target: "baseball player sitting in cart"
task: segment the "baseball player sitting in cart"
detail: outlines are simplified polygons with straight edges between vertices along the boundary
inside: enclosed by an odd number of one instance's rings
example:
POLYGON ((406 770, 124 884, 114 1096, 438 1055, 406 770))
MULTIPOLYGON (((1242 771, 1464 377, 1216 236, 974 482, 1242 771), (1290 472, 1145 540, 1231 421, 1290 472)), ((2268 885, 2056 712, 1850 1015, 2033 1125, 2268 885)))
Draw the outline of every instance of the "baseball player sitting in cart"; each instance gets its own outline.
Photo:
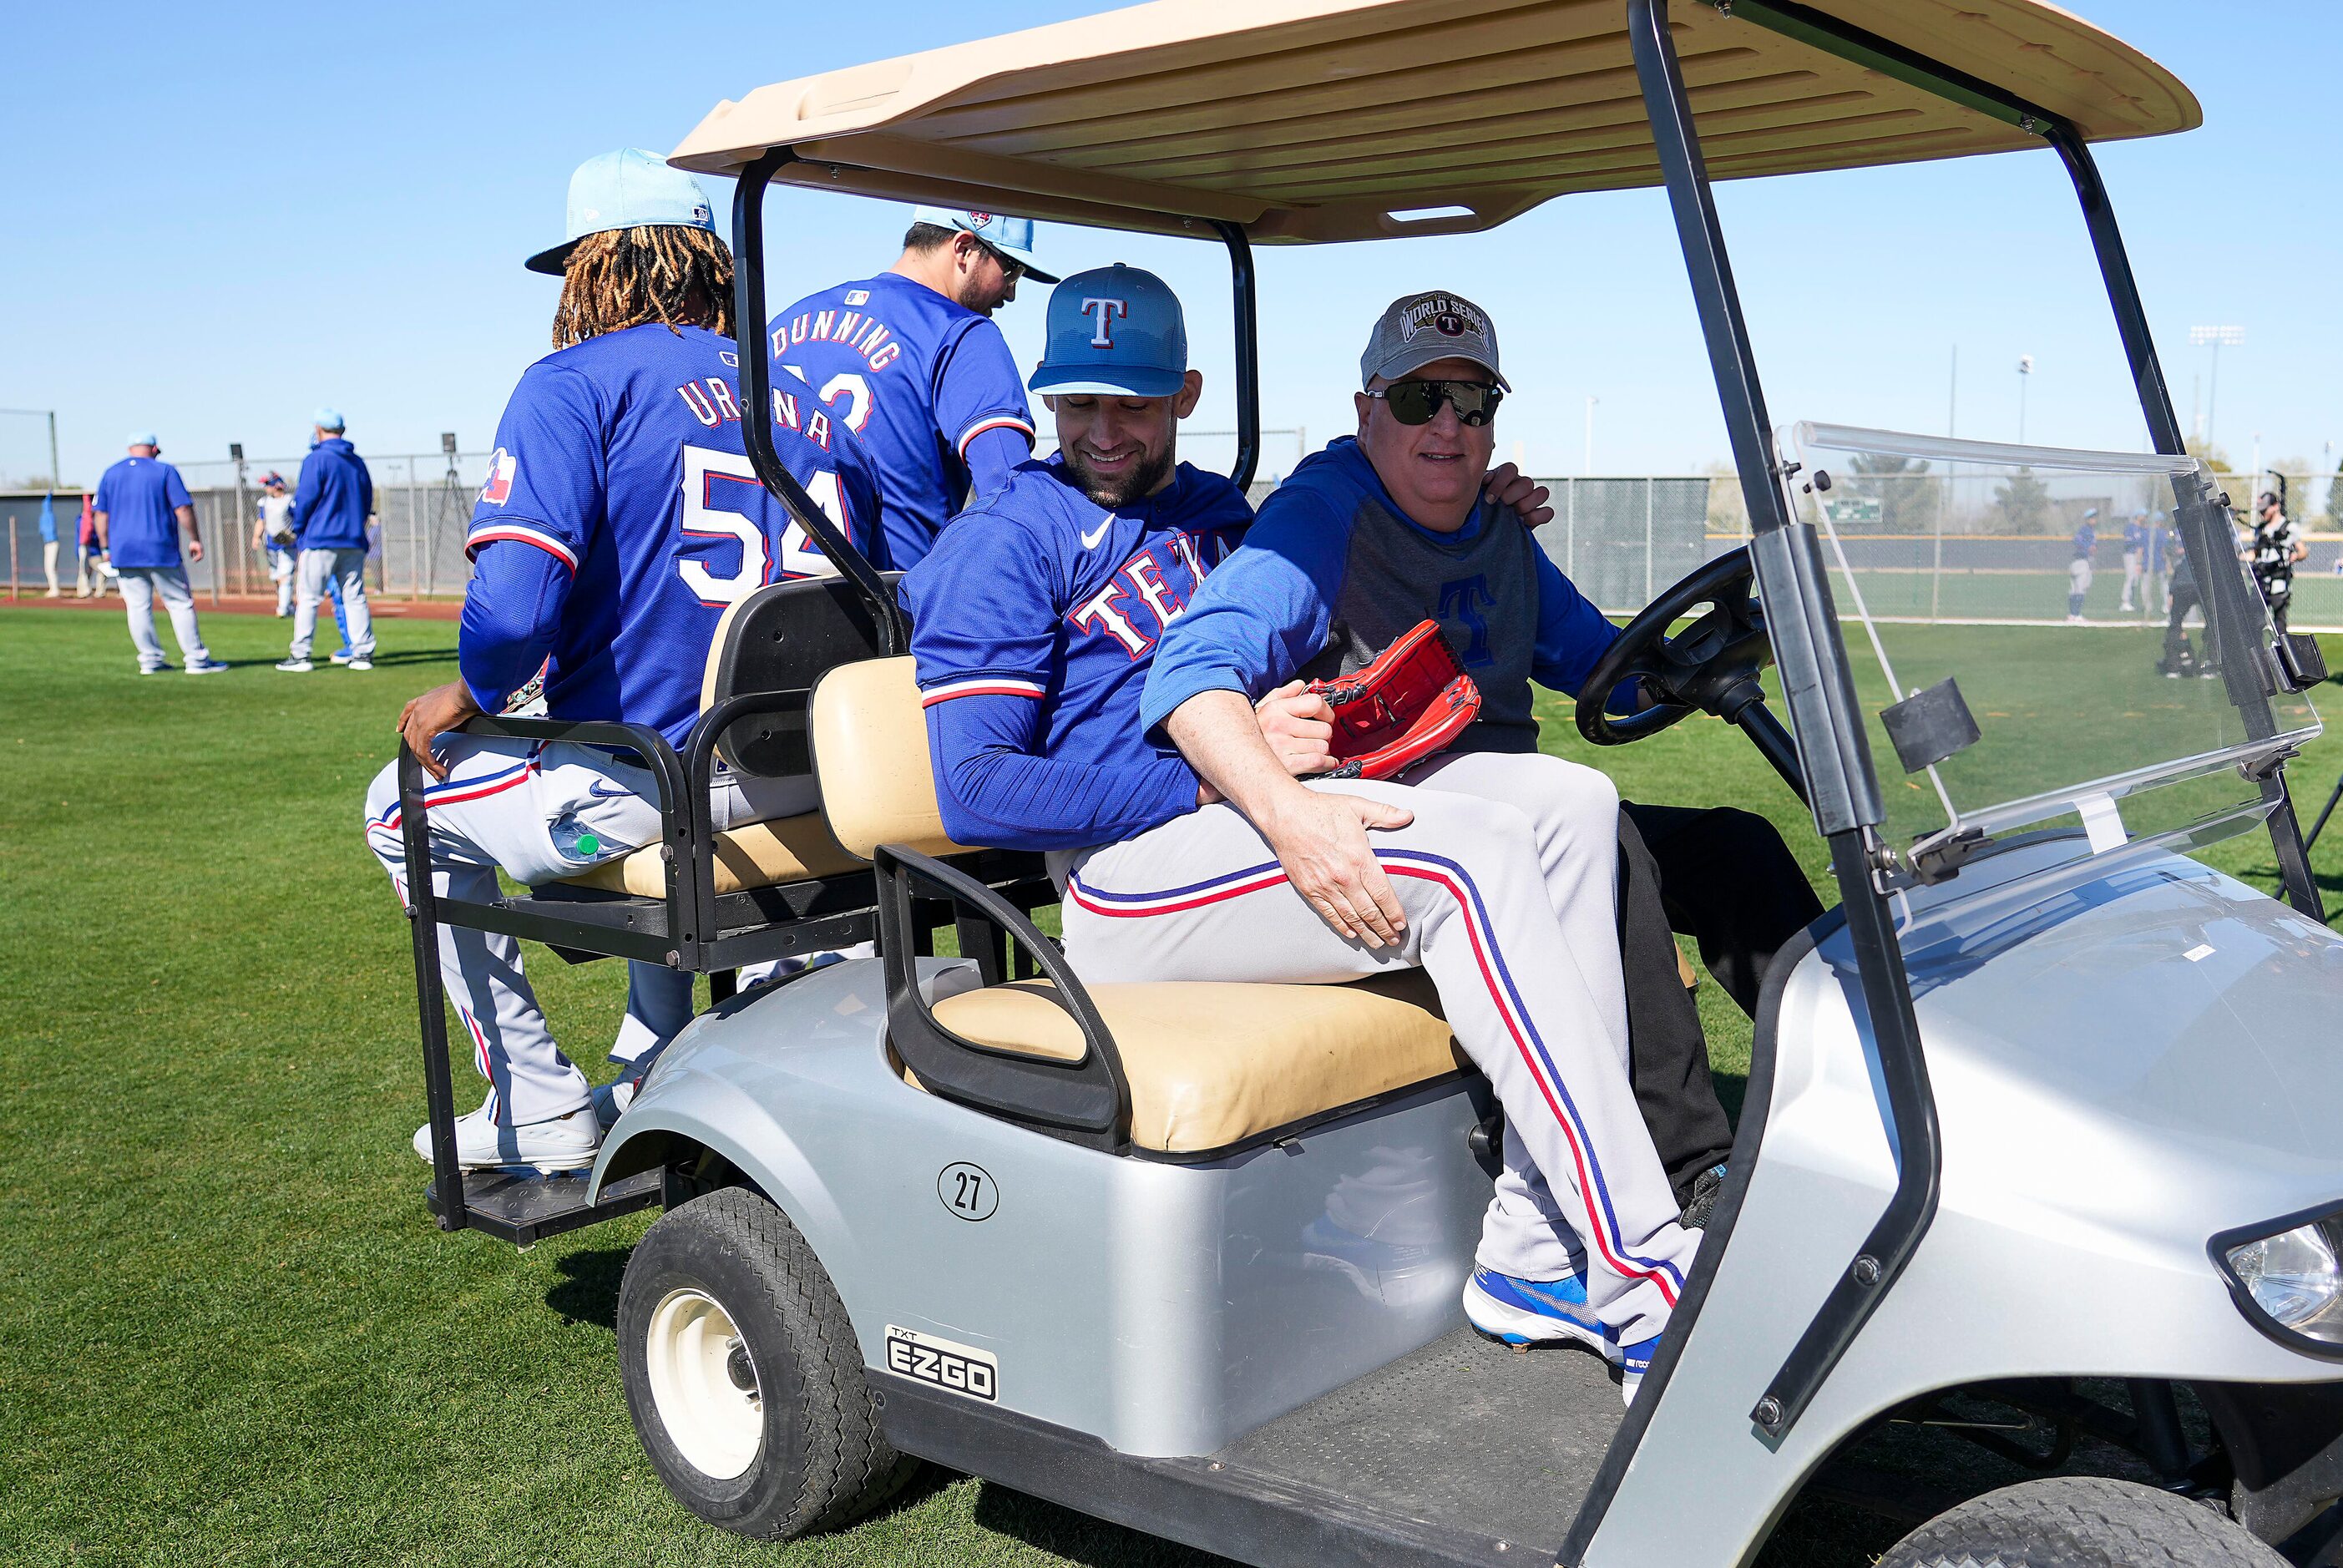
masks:
MULTIPOLYGON (((1006 486, 956 519, 903 584, 943 823, 957 841, 1045 850, 1064 893, 1064 950, 1085 980, 1326 982, 1421 965, 1432 977, 1459 1041, 1488 1077, 1506 1113, 1505 1167, 1485 1221, 1479 1261, 1509 1290, 1483 1330, 1588 1345, 1619 1364, 1631 1400, 1695 1251, 1629 1085, 1626 1012, 1614 913, 1618 797, 1602 773, 1551 759, 1458 754, 1420 763, 1403 782, 1360 779, 1296 782, 1330 766, 1326 739, 1292 717, 1307 699, 1297 689, 1238 678, 1172 705, 1159 740, 1141 707, 1159 643, 1252 520, 1233 483, 1175 462, 1175 430, 1200 397, 1177 298, 1152 274, 1117 266, 1067 279, 1049 303, 1047 352, 1031 382, 1057 418, 1060 457, 1022 466, 1006 486)), ((1443 465, 1443 482, 1471 509, 1486 461, 1443 465)), ((1534 509, 1520 480, 1498 503, 1534 509)))
MULTIPOLYGON (((1531 684, 1574 696, 1618 632, 1563 574, 1530 533, 1502 509, 1474 504, 1494 446, 1493 414, 1505 395, 1493 323, 1477 304, 1444 290, 1396 299, 1376 321, 1363 357, 1358 430, 1310 457, 1264 502, 1244 544, 1191 604, 1154 659, 1143 716, 1151 725, 1206 689, 1263 691, 1292 678, 1351 678, 1424 620, 1437 621, 1483 699, 1476 719, 1449 744, 1441 785, 1515 800, 1508 781, 1568 767, 1539 753, 1531 684), (1465 762, 1453 753, 1505 754, 1465 762)), ((1694 936, 1715 979, 1751 1017, 1772 955, 1822 912, 1807 880, 1771 822, 1749 811, 1622 803, 1616 896, 1635 1095, 1687 1224, 1703 1223, 1719 1191, 1733 1131, 1714 1090, 1698 1010, 1682 984, 1671 927, 1694 936)), ((1295 715, 1303 724, 1332 717, 1322 707, 1295 715)), ((1633 709, 1632 689, 1612 706, 1633 709)))
MULTIPOLYGON (((598 748, 451 733, 478 713, 496 713, 542 668, 548 716, 645 725, 681 749, 698 715, 703 669, 723 609, 769 582, 831 569, 756 478, 746 452, 731 319, 731 260, 698 183, 650 153, 631 148, 588 161, 569 185, 568 239, 528 265, 565 277, 550 355, 526 370, 507 407, 466 545, 475 565, 458 645, 462 678, 414 699, 399 716, 403 737, 436 782, 425 789, 436 890, 444 897, 494 899, 498 869, 528 884, 561 879, 659 839, 662 828, 652 774, 598 748)), ((548 1171, 587 1166, 640 1072, 594 1094, 547 1028, 512 936, 441 926, 441 970, 491 1091, 478 1110, 458 1120, 458 1161, 468 1169, 530 1163, 548 1171)), ((773 438, 783 462, 862 549, 877 550, 878 487, 855 437, 828 416, 805 383, 777 374, 773 438)), ((628 1011, 612 1056, 640 1064, 691 1017, 691 973, 631 962, 628 1011)), ((723 774, 710 791, 718 830, 810 810, 810 781, 723 774)), ((377 776, 367 796, 367 840, 407 901, 397 763, 377 776)), ((431 1160, 427 1123, 414 1146, 431 1160)))

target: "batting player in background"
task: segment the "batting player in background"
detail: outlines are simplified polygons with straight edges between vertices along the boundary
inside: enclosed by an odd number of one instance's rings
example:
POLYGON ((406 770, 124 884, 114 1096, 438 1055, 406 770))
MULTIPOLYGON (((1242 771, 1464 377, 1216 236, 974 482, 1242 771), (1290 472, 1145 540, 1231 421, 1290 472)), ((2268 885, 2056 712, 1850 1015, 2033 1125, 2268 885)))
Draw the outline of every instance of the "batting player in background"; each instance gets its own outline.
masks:
POLYGON ((1623 1365, 1630 1400, 1689 1269, 1698 1234, 1684 1228, 1628 1085, 1625 1009, 1612 914, 1617 796, 1603 774, 1550 759, 1533 775, 1517 758, 1446 757, 1423 767, 1422 786, 1359 780, 1297 782, 1326 756, 1272 739, 1265 714, 1238 686, 1199 692, 1167 715, 1168 745, 1151 737, 1141 707, 1159 640, 1251 522, 1233 482, 1176 462, 1176 426, 1200 397, 1177 298, 1153 274, 1119 266, 1078 275, 1051 297, 1046 354, 1031 382, 1054 413, 1061 447, 957 518, 903 584, 944 825, 958 841, 1045 850, 1063 892, 1066 955, 1086 980, 1317 982, 1423 966, 1461 1043, 1487 1076, 1505 1111, 1507 1166, 1479 1249, 1483 1264, 1535 1281, 1572 1277, 1574 1253, 1588 1259, 1579 1337, 1623 1365), (1470 793, 1445 787, 1449 774, 1472 777, 1470 793))
MULTIPOLYGON (((1482 693, 1480 717, 1452 744, 1440 787, 1474 789, 1473 769, 1486 770, 1489 793, 1507 800, 1514 779, 1569 766, 1540 755, 1533 685, 1572 696, 1618 634, 1532 538, 1502 508, 1473 504, 1494 449, 1494 414, 1509 389, 1500 372, 1496 328, 1480 306, 1440 289, 1395 299, 1373 327, 1362 361, 1357 431, 1310 457, 1262 505, 1254 528, 1166 637, 1150 675, 1148 715, 1155 719, 1200 691, 1239 687, 1256 695, 1290 679, 1352 676, 1422 620, 1436 619, 1482 693), (1468 765, 1453 759, 1460 752, 1503 754, 1468 765)), ((1750 811, 1621 803, 1618 924, 1636 1100, 1687 1224, 1704 1224, 1720 1190, 1733 1131, 1715 1091, 1698 1010, 1682 984, 1672 929, 1694 936, 1713 974, 1753 1019, 1773 954, 1823 911, 1803 872, 1771 823, 1750 811)), ((1524 1293, 1493 1279, 1467 1302, 1486 1327, 1520 1335, 1544 1332, 1515 1322, 1496 1300, 1524 1293)), ((1643 694, 1622 688, 1611 705, 1631 712, 1643 694)))
POLYGON ((2123 534, 2122 561, 2124 569, 2124 580, 2119 609, 2122 613, 2135 613, 2138 606, 2134 602, 2143 579, 2147 574, 2147 560, 2150 533, 2148 512, 2145 509, 2135 509, 2127 520, 2123 534))
POLYGON ((292 518, 293 502, 283 476, 273 470, 259 479, 262 494, 255 521, 252 548, 265 552, 270 576, 277 588, 276 616, 281 619, 293 614, 297 561, 297 551, 292 518))
POLYGON ((344 436, 344 417, 331 407, 320 407, 314 417, 315 444, 301 466, 293 513, 298 544, 296 627, 288 656, 277 669, 304 674, 315 668, 310 658, 320 601, 327 596, 329 583, 338 588, 344 613, 348 669, 369 671, 375 642, 363 578, 368 543, 366 525, 375 508, 370 473, 344 436))
POLYGON ((2295 568, 2309 555, 2297 522, 2286 514, 2281 498, 2275 491, 2263 491, 2258 498, 2257 519, 2247 555, 2255 578, 2268 607, 2275 629, 2282 635, 2287 631, 2295 568))
MULTIPOLYGON (((447 734, 478 714, 498 712, 542 669, 548 716, 649 726, 681 749, 695 720, 709 646, 723 609, 769 582, 833 569, 756 478, 745 447, 731 315, 732 263, 699 184, 649 152, 630 148, 588 160, 569 182, 567 239, 528 263, 565 279, 552 334, 557 351, 528 368, 507 406, 467 540, 474 568, 458 637, 459 679, 414 699, 400 714, 401 734, 436 781, 425 789, 436 889, 447 897, 493 900, 499 869, 526 884, 558 879, 661 839, 656 785, 649 770, 601 749, 447 734)), ((521 1162, 553 1171, 585 1166, 639 1080, 639 1069, 598 1096, 555 1040, 525 976, 519 942, 504 935, 442 927, 439 955, 447 987, 491 1090, 480 1108, 458 1121, 458 1161, 471 1169, 521 1162)), ((782 461, 859 545, 870 538, 880 506, 875 481, 853 436, 825 415, 808 387, 784 377, 769 417, 782 461)), ((636 962, 614 1057, 641 1062, 690 1019, 692 975, 636 962)), ((719 770, 710 803, 717 830, 814 809, 809 779, 747 779, 719 770)), ((376 777, 367 798, 367 838, 404 900, 407 896, 396 764, 376 777)), ((413 1145, 430 1159, 427 1124, 413 1145)))
POLYGON ((1060 279, 1036 267, 1033 222, 1026 218, 922 206, 915 210, 900 256, 888 272, 810 295, 776 317, 769 337, 775 364, 799 373, 863 441, 880 470, 887 552, 896 568, 909 568, 926 555, 940 528, 970 501, 996 488, 1031 454, 1034 427, 1024 386, 992 313, 1013 298, 1021 277, 1053 285, 1060 279))
POLYGON ((124 598, 140 674, 156 674, 170 668, 155 629, 152 605, 159 598, 167 611, 188 675, 222 673, 229 667, 213 659, 202 639, 191 589, 182 563, 179 532, 186 529, 187 558, 199 562, 205 553, 191 498, 176 468, 158 460, 159 444, 153 432, 140 431, 127 437, 128 456, 109 467, 101 477, 93 503, 92 520, 99 550, 109 558, 124 598))
POLYGON ((2093 579, 2093 561, 2097 541, 2096 522, 2099 515, 2098 508, 2086 509, 2079 525, 2071 537, 2072 557, 2068 565, 2069 587, 2066 620, 2068 624, 2082 624, 2084 604, 2093 579))

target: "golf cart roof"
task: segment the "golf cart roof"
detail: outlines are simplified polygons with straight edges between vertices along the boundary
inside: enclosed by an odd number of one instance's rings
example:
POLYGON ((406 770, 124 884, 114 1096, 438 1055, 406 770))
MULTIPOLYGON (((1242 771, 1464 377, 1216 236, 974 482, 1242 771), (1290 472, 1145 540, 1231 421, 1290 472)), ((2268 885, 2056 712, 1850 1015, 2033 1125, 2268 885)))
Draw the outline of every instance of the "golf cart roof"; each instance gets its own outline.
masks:
MULTIPOLYGON (((730 176, 773 147, 797 155, 774 176, 784 183, 1141 231, 1190 233, 1213 219, 1240 225, 1257 242, 1312 242, 1480 231, 1564 193, 1657 186, 1662 179, 1616 0, 1158 0, 1151 4, 768 85, 717 106, 671 155, 679 167, 730 176)), ((2000 95, 2066 118, 2089 141, 2185 131, 2202 121, 2197 100, 2172 73, 2113 36, 2041 0, 1826 0, 1831 17, 1885 39, 1891 52, 1824 51, 1795 4, 1744 0, 1728 14, 1688 2, 1675 7, 1671 26, 1712 177, 1742 177, 1943 158, 2042 145, 2006 104, 1954 102, 1899 73, 1896 48, 1938 61, 2000 95)))

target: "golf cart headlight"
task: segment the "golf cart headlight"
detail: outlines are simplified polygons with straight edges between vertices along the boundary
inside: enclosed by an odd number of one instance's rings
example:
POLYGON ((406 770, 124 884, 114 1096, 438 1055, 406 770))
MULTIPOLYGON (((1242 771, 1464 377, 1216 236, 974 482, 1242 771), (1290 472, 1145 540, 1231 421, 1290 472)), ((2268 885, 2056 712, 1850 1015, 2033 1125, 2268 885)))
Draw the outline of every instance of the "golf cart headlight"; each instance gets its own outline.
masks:
POLYGON ((2282 1329, 2329 1343, 2343 1345, 2343 1271, 2330 1221, 2314 1221, 2278 1234, 2228 1248, 2225 1255, 2229 1268, 2257 1309, 2282 1329))

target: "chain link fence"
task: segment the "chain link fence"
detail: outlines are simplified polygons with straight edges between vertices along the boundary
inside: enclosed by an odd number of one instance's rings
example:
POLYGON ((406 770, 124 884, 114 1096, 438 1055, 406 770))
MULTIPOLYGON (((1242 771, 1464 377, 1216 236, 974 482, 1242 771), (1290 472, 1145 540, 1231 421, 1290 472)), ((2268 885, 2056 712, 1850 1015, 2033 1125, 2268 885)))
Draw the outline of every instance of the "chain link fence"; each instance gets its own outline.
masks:
MULTIPOLYGON (((1855 569, 1890 574, 1900 591, 1893 613, 1923 619, 2064 620, 2075 530, 2085 510, 2098 508, 2095 579, 2087 617, 2160 616, 2167 564, 2151 554, 2125 612, 2124 519, 2147 498, 2052 495, 1962 508, 1930 503, 1931 485, 1918 474, 1852 477, 1834 496, 1834 517, 1855 569)), ((1747 528, 1738 479, 1729 475, 1545 478, 1556 518, 1538 532, 1540 546, 1594 603, 1613 617, 1629 616, 1696 566, 1746 541, 1747 528)), ((371 587, 390 599, 460 598, 470 573, 462 548, 475 496, 486 479, 488 453, 368 456, 381 527, 367 565, 371 587)), ((261 477, 274 469, 294 479, 298 458, 249 460, 241 491, 232 463, 181 464, 208 548, 205 563, 189 563, 190 580, 201 594, 273 595, 266 555, 251 547, 261 477)), ((2300 629, 2343 629, 2343 490, 2325 476, 2284 475, 2288 505, 2311 554, 2296 570, 2293 624, 2300 629)), ((45 591, 38 492, 0 493, 12 593, 45 591)), ((1256 506, 1307 449, 1303 431, 1265 430, 1256 506)), ((57 497, 61 583, 71 592, 79 490, 57 497)), ((1233 436, 1206 431, 1193 462, 1233 457, 1233 436)), ((2241 474, 2227 480, 2233 499, 2244 508, 2255 487, 2241 474)))

